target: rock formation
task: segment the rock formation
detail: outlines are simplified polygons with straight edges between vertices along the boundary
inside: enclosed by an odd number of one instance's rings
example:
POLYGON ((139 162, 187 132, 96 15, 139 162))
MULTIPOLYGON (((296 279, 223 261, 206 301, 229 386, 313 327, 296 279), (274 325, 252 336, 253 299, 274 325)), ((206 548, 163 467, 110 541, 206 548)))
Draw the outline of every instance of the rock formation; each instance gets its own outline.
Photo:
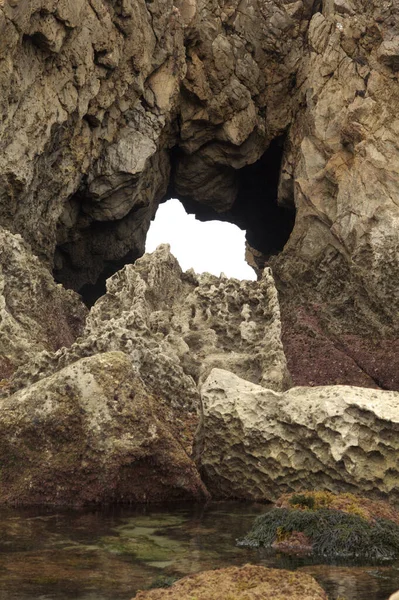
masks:
POLYGON ((20 233, 61 282, 95 300, 106 277, 143 254, 146 231, 160 201, 173 193, 204 218, 228 218, 246 229, 250 245, 270 259, 281 295, 285 346, 295 383, 353 383, 370 387, 397 388, 398 322, 398 170, 397 125, 398 9, 394 0, 297 0, 238 1, 168 0, 114 2, 110 0, 32 1, 4 0, 0 3, 1 60, 0 75, 0 224, 14 233, 20 233), (328 364, 320 359, 320 353, 332 357, 328 364))
POLYGON ((48 271, 32 253, 28 246, 19 235, 13 235, 0 227, 0 381, 8 379, 19 366, 24 364, 43 351, 55 351, 63 347, 70 346, 83 330, 87 312, 78 295, 71 290, 65 290, 62 285, 57 285, 48 271))
POLYGON ((229 372, 214 368, 202 388, 202 419, 196 443, 200 471, 211 494, 220 498, 241 498, 272 501, 285 492, 316 488, 334 491, 361 492, 365 494, 399 499, 399 480, 397 460, 398 446, 397 434, 399 426, 399 393, 342 386, 310 388, 293 388, 284 393, 277 393, 243 380, 229 372))
POLYGON ((168 247, 164 245, 151 255, 146 255, 134 264, 127 266, 107 281, 108 291, 91 310, 84 330, 78 340, 71 346, 52 353, 47 351, 37 354, 18 369, 7 387, 8 393, 28 386, 39 379, 52 374, 84 357, 111 351, 120 351, 128 356, 131 364, 150 392, 163 402, 165 420, 179 442, 190 452, 198 418, 200 399, 197 382, 205 379, 213 367, 225 368, 253 382, 278 391, 287 389, 290 382, 281 341, 281 327, 277 295, 270 272, 266 269, 260 282, 239 281, 205 274, 198 276, 193 272, 183 273, 168 247))
POLYGON ((162 404, 148 392, 136 375, 128 358, 120 352, 109 352, 81 360, 32 386, 0 401, 0 503, 68 505, 80 505, 89 503, 162 501, 177 499, 204 500, 208 496, 195 467, 180 444, 175 440, 164 420, 162 404))
MULTIPOLYGON (((206 425, 197 444, 205 449, 202 469, 219 495, 231 495, 237 481, 244 497, 268 497, 299 485, 304 473, 315 482, 397 494, 394 437, 396 414, 392 395, 338 387, 284 392, 292 380, 295 385, 351 384, 399 391, 399 235, 398 83, 399 55, 397 1, 357 0, 152 0, 0 0, 0 377, 4 400, 30 418, 29 400, 35 406, 35 398, 86 357, 102 362, 102 353, 122 352, 130 374, 161 409, 163 424, 177 446, 190 454, 200 401, 198 389, 213 368, 223 369, 235 386, 226 388, 226 405, 233 409, 228 423, 226 406, 221 409, 221 429, 246 426, 235 413, 235 387, 245 390, 265 415, 249 415, 251 436, 237 441, 238 463, 248 468, 249 480, 232 473, 214 484, 206 453, 212 454, 212 468, 221 468, 220 448, 231 451, 228 438, 207 447, 207 428, 218 412, 206 414, 214 393, 206 382, 203 402, 206 425), (257 284, 182 272, 166 249, 136 261, 143 254, 146 232, 160 202, 174 195, 202 219, 223 218, 247 230, 248 252, 259 267, 270 266, 279 292, 281 312, 270 270, 266 269, 257 284), (260 476, 256 444, 266 442, 270 423, 275 423, 280 450, 260 476), (83 329, 86 311, 76 295, 53 282, 58 282, 82 294, 89 305, 105 292, 105 281, 111 274, 106 293, 93 307, 83 329), (296 433, 308 440, 305 465, 298 450, 290 456, 296 433), (240 451, 253 443, 256 458, 240 451), (343 440, 345 430, 357 443, 348 446, 343 440), (388 399, 382 413, 379 398, 388 399)), ((86 499, 122 498, 111 476, 106 486, 88 492, 86 499)), ((45 487, 48 500, 60 501, 62 493, 45 487)), ((4 457, 17 450, 22 461, 26 446, 4 449, 4 457)), ((79 414, 82 399, 76 391, 74 409, 79 414)), ((138 498, 136 487, 123 497, 138 498)), ((153 500, 165 492, 154 488, 153 500)))
POLYGON ((397 289, 399 266, 398 148, 396 115, 399 98, 394 47, 397 39, 398 7, 395 2, 344 1, 329 0, 322 3, 323 11, 313 15, 307 34, 309 48, 297 74, 300 107, 289 133, 280 184, 280 202, 294 197, 297 210, 296 225, 284 252, 274 260, 274 274, 282 288, 285 346, 294 380, 299 384, 323 384, 328 380, 332 383, 347 382, 370 386, 367 376, 378 386, 387 389, 399 389, 398 366, 399 295, 397 289), (328 361, 320 360, 320 354, 329 355, 328 361))
POLYGON ((224 598, 234 598, 234 600, 254 600, 260 598, 267 598, 271 600, 284 600, 288 598, 295 600, 327 600, 327 595, 318 584, 310 575, 298 572, 291 572, 278 569, 268 569, 261 566, 247 565, 243 567, 233 567, 200 573, 186 577, 173 584, 171 588, 138 592, 135 596, 136 600, 191 600, 194 596, 196 600, 214 600, 224 598))

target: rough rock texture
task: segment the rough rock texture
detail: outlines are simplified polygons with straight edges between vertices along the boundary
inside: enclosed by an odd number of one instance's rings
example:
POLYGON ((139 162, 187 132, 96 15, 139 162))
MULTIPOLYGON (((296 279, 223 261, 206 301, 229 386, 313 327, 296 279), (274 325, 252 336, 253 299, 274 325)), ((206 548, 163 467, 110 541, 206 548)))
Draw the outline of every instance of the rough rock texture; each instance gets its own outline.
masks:
POLYGON ((0 401, 0 502, 23 504, 61 504, 78 505, 93 502, 138 502, 183 499, 205 500, 207 495, 194 464, 173 436, 164 422, 162 408, 137 377, 128 358, 123 353, 111 352, 81 360, 28 388, 0 401))
POLYGON ((314 14, 308 29, 309 48, 297 72, 299 109, 289 133, 280 183, 280 202, 287 202, 294 197, 297 210, 296 225, 283 254, 274 259, 274 271, 283 297, 284 342, 291 371, 296 384, 352 381, 359 384, 399 390, 399 295, 396 290, 399 273, 399 205, 397 200, 399 187, 399 160, 397 107, 399 102, 395 56, 399 10, 397 3, 356 0, 341 2, 331 0, 323 3, 323 13, 314 14))
POLYGON ((27 3, 4 0, 0 3, 1 52, 3 56, 0 68, 0 112, 2 124, 0 134, 0 218, 3 225, 22 234, 38 254, 52 264, 56 247, 55 267, 63 280, 77 289, 84 283, 95 280, 104 266, 104 260, 117 260, 129 254, 132 259, 143 252, 145 232, 158 202, 165 192, 169 176, 168 133, 175 110, 175 97, 185 71, 182 26, 171 0, 148 4, 144 0, 116 2, 104 0, 35 0, 27 3))
POLYGON ((101 298, 91 310, 83 334, 70 348, 63 348, 55 353, 44 352, 19 369, 11 383, 13 390, 26 386, 41 377, 49 375, 83 357, 112 350, 125 352, 135 369, 151 391, 165 403, 165 418, 175 430, 175 436, 190 448, 197 422, 197 414, 200 402, 197 382, 206 378, 213 367, 228 369, 251 381, 279 391, 286 389, 290 382, 281 341, 281 327, 276 289, 270 272, 266 269, 260 282, 241 281, 204 274, 198 276, 192 271, 183 274, 168 245, 162 245, 151 255, 147 254, 132 265, 127 266, 107 281, 107 294, 101 298))
POLYGON ((161 198, 175 193, 188 204, 201 202, 246 227, 251 245, 268 256, 282 250, 296 209, 295 227, 283 252, 271 261, 281 296, 285 347, 295 383, 346 382, 399 390, 398 345, 398 188, 398 27, 399 11, 396 0, 300 0, 293 2, 286 0, 174 0, 114 0, 34 0, 30 2, 0 1, 0 224, 22 235, 65 284, 90 295, 90 285, 143 254, 145 233, 161 198), (254 179, 245 171, 259 160, 260 167, 254 179))
POLYGON ((200 469, 209 491, 216 497, 230 497, 273 501, 282 493, 313 488, 339 492, 348 491, 399 499, 399 480, 398 465, 399 393, 342 386, 311 388, 294 388, 282 394, 267 390, 239 378, 234 374, 215 368, 202 387, 202 419, 196 442, 196 452, 200 469))
POLYGON ((50 264, 55 263, 57 275, 76 290, 89 281, 93 283, 106 267, 115 268, 127 255, 132 259, 143 253, 146 228, 168 186, 170 166, 169 149, 179 143, 181 155, 176 159, 174 185, 177 193, 193 195, 219 208, 229 208, 237 195, 238 185, 235 169, 254 161, 261 155, 274 135, 283 132, 291 116, 289 91, 294 70, 310 10, 307 6, 291 17, 281 1, 250 2, 244 8, 237 2, 158 0, 153 2, 97 0, 35 0, 29 3, 3 0, 0 5, 1 51, 4 57, 0 70, 0 152, 0 223, 22 234, 50 264))
POLYGON ((14 235, 0 227, 0 380, 9 378, 17 367, 24 364, 36 354, 45 350, 55 351, 62 347, 70 346, 83 330, 87 314, 87 310, 76 293, 64 289, 61 285, 57 285, 48 271, 32 253, 28 246, 19 235, 14 235))
POLYGON ((247 600, 256 600, 264 597, 270 600, 317 600, 327 600, 327 595, 312 577, 306 574, 278 569, 268 569, 264 567, 252 565, 247 565, 243 567, 234 567, 212 571, 207 571, 186 577, 174 584, 171 588, 138 592, 135 597, 136 600, 194 600, 218 600, 222 599, 247 600))

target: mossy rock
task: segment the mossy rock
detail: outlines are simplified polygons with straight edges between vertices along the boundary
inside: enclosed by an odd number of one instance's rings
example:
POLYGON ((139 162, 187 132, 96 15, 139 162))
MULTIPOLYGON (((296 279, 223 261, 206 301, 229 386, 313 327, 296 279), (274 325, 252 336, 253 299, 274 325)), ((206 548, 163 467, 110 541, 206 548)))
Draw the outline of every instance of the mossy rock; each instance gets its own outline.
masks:
POLYGON ((350 514, 359 516, 370 522, 378 518, 392 521, 399 525, 399 512, 392 505, 385 501, 371 500, 362 496, 357 495, 350 493, 335 494, 330 491, 306 491, 299 493, 286 494, 280 497, 276 503, 276 507, 287 508, 291 508, 303 510, 315 510, 325 508, 338 510, 350 514))
POLYGON ((157 590, 141 591, 135 596, 136 600, 256 600, 262 598, 277 600, 327 600, 327 595, 311 576, 303 573, 286 571, 279 569, 269 569, 261 566, 247 565, 243 567, 232 567, 218 570, 208 571, 186 577, 176 582, 172 586, 157 590))
POLYGON ((363 500, 352 495, 335 495, 328 492, 308 492, 301 494, 287 495, 278 501, 278 507, 257 518, 251 531, 239 544, 245 546, 274 548, 286 552, 296 552, 301 543, 302 549, 314 555, 328 559, 340 558, 367 561, 393 560, 399 557, 399 527, 396 511, 388 504, 363 500), (340 511, 336 506, 342 506, 340 511), (393 518, 384 518, 389 515, 393 518))

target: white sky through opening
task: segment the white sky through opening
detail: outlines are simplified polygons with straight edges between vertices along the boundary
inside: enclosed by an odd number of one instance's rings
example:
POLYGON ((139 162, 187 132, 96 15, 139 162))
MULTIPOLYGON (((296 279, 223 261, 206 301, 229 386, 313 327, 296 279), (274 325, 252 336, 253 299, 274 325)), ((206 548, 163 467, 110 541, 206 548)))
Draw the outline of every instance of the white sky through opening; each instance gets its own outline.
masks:
POLYGON ((146 247, 146 252, 151 253, 162 243, 170 244, 172 254, 177 258, 183 271, 193 268, 196 273, 208 272, 218 276, 222 272, 227 276, 239 279, 256 280, 255 272, 245 261, 245 233, 233 224, 217 221, 199 222, 194 216, 186 213, 181 203, 174 199, 161 204, 147 234, 146 247))

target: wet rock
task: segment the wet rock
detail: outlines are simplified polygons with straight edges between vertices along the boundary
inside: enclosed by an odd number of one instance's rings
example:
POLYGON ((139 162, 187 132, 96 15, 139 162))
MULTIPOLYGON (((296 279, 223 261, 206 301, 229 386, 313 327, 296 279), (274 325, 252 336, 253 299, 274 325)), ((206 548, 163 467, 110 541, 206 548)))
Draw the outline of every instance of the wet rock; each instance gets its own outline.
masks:
POLYGON ((135 597, 136 600, 159 600, 163 599, 180 600, 189 600, 195 596, 196 600, 209 600, 233 597, 238 600, 250 600, 263 597, 273 600, 282 600, 288 598, 295 600, 327 600, 327 595, 312 577, 305 574, 277 569, 269 569, 259 566, 247 565, 241 568, 234 567, 212 571, 208 571, 187 577, 173 584, 171 588, 165 589, 138 592, 135 597))
POLYGON ((88 311, 77 294, 56 284, 48 271, 33 254, 27 243, 19 235, 15 235, 0 227, 0 379, 8 379, 19 365, 23 365, 35 355, 45 350, 54 351, 72 344, 83 330, 88 311))
POLYGON ((300 494, 286 494, 276 502, 276 507, 257 518, 251 530, 239 544, 256 547, 263 546, 289 554, 312 554, 322 561, 329 561, 337 559, 355 559, 362 562, 394 560, 399 557, 399 513, 389 503, 379 502, 372 502, 352 494, 334 494, 322 491, 307 491, 300 494))
POLYGON ((396 439, 399 426, 399 393, 342 386, 307 388, 295 388, 280 394, 245 381, 226 371, 214 369, 201 389, 202 417, 195 445, 198 464, 208 489, 216 497, 230 497, 273 501, 284 492, 301 490, 311 487, 337 491, 363 492, 379 497, 399 498, 397 466, 396 458, 398 447, 396 439))
POLYGON ((0 503, 18 504, 81 505, 91 503, 163 501, 178 499, 205 500, 208 496, 194 465, 169 429, 163 417, 162 405, 145 387, 134 371, 128 357, 118 352, 108 352, 78 361, 74 364, 22 391, 0 400, 0 503))

